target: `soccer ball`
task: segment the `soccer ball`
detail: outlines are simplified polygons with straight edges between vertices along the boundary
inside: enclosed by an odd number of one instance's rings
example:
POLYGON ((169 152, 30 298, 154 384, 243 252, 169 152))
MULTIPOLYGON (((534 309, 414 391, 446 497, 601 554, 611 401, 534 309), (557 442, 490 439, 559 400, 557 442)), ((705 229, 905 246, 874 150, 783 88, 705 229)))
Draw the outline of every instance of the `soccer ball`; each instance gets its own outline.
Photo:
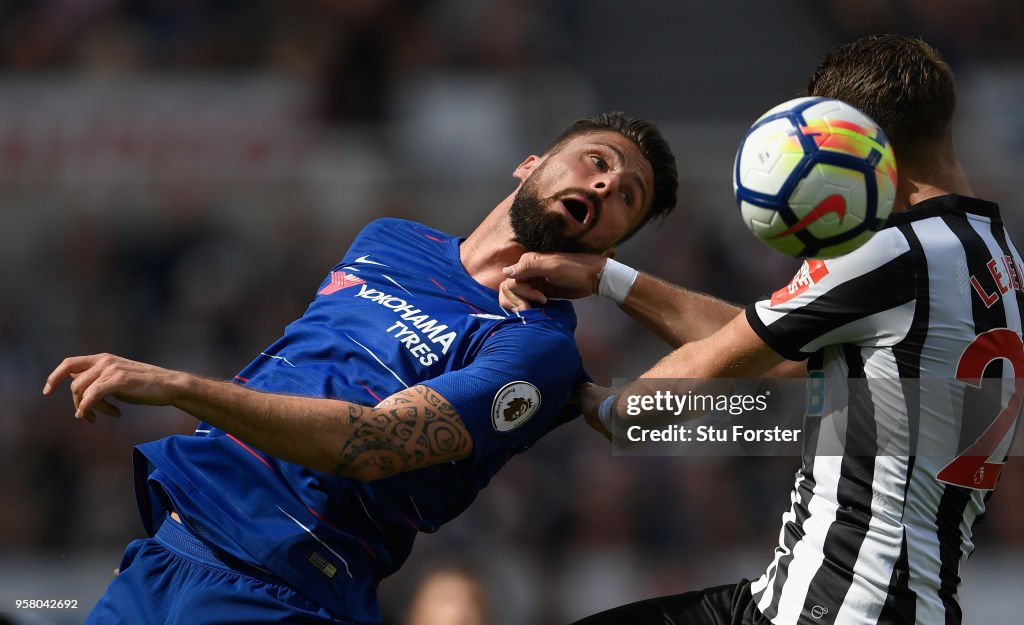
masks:
POLYGON ((889 215, 896 193, 897 173, 894 155, 886 136, 874 121, 854 107, 839 100, 819 97, 802 97, 781 104, 767 111, 748 130, 738 150, 734 167, 734 191, 744 223, 761 240, 775 249, 792 256, 824 259, 838 256, 854 250, 872 237, 889 215))

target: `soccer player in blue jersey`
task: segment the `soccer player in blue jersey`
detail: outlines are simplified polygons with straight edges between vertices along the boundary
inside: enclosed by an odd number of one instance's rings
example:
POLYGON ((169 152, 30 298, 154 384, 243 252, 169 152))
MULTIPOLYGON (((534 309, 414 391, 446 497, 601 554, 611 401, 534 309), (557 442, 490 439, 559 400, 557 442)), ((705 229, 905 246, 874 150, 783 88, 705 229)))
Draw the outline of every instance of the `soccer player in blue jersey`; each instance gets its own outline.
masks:
POLYGON ((555 303, 514 315, 499 307, 497 290, 505 268, 527 251, 604 252, 676 205, 675 159, 656 127, 645 121, 611 113, 576 121, 539 156, 531 155, 513 171, 519 184, 465 240, 410 221, 383 218, 367 225, 322 283, 306 312, 228 384, 106 354, 66 358, 47 378, 44 395, 70 376, 76 417, 94 421, 95 413, 120 414, 112 399, 130 403, 177 406, 202 421, 193 436, 171 436, 136 448, 136 495, 150 539, 133 541, 126 550, 117 576, 90 615, 87 623, 377 623, 382 619, 376 593, 379 581, 402 566, 418 532, 431 532, 463 511, 506 461, 576 414, 563 408, 577 383, 586 378, 572 337, 576 319, 568 302, 555 303))

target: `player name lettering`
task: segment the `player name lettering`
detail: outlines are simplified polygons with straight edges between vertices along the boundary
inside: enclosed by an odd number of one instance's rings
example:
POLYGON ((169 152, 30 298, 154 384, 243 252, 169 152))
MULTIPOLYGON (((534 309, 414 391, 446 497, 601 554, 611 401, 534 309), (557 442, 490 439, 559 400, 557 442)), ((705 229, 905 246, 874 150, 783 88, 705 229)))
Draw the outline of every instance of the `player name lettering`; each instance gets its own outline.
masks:
POLYGON ((627 439, 632 442, 743 442, 798 442, 801 430, 784 428, 777 426, 770 428, 751 428, 739 425, 724 427, 705 425, 694 427, 679 425, 656 428, 646 428, 634 425, 627 428, 627 439))
POLYGON ((999 292, 988 292, 975 275, 971 275, 970 280, 971 286, 987 308, 993 306, 999 298, 1001 294, 1005 294, 1011 290, 1024 291, 1020 271, 1012 256, 1006 255, 997 258, 993 258, 989 260, 986 266, 999 292))

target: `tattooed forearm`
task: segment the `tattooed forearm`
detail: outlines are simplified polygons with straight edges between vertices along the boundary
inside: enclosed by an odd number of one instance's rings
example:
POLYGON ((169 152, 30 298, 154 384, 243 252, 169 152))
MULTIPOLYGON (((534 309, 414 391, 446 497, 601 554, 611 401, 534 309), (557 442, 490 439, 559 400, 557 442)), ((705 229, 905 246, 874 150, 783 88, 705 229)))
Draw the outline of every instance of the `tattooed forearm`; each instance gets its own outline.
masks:
POLYGON ((339 451, 335 472, 365 480, 382 478, 390 475, 467 457, 472 453, 473 443, 464 423, 454 408, 441 395, 424 386, 416 386, 390 397, 374 408, 351 407, 348 418, 354 429, 339 451))

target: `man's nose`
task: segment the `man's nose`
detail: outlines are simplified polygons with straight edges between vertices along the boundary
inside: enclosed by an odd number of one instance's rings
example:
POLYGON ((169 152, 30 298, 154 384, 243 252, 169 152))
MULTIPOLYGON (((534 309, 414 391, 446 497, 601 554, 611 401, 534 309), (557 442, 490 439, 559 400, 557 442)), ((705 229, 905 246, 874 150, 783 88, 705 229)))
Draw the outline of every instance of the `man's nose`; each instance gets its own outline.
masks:
POLYGON ((592 189, 598 194, 604 197, 607 197, 618 190, 620 184, 621 178, 619 174, 614 172, 606 172, 594 178, 591 185, 592 189))

